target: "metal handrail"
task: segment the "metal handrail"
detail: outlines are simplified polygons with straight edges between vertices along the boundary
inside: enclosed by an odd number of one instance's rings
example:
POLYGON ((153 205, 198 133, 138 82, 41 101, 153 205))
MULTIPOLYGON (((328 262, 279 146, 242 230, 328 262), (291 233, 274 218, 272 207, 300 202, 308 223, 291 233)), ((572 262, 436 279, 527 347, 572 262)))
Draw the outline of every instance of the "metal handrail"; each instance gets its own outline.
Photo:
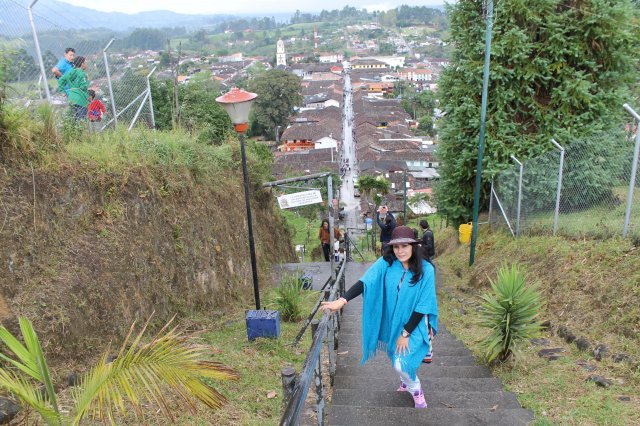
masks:
MULTIPOLYGON (((298 345, 301 339, 309 325, 313 319, 319 308, 322 302, 326 300, 326 299, 323 293, 318 299, 318 300, 314 307, 307 318, 304 322, 298 334, 294 340, 293 344, 298 345)), ((325 283, 319 291, 324 291, 328 284, 333 283, 333 280, 330 276, 325 283)))
MULTIPOLYGON (((324 424, 323 413, 324 403, 323 388, 321 376, 321 367, 320 356, 323 340, 328 333, 331 338, 328 343, 330 371, 331 379, 329 383, 333 384, 333 377, 335 373, 335 352, 337 348, 337 332, 339 328, 340 314, 332 315, 325 310, 322 318, 319 322, 312 340, 311 346, 304 361, 301 372, 296 379, 291 396, 286 406, 280 422, 280 426, 288 426, 297 425, 313 378, 315 376, 318 409, 317 413, 319 426, 324 424)), ((332 301, 336 299, 338 293, 344 291, 345 268, 347 262, 343 261, 335 280, 331 279, 330 292, 327 301, 332 301)))

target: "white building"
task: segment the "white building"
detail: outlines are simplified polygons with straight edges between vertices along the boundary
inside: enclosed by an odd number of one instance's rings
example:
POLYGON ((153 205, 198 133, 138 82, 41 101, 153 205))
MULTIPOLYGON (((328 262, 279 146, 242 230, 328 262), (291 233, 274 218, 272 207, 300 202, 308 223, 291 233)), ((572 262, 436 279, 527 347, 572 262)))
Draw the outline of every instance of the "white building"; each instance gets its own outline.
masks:
POLYGON ((278 66, 282 66, 286 67, 286 55, 284 43, 282 40, 278 40, 277 44, 276 61, 276 65, 278 66))
POLYGON ((326 148, 337 149, 337 147, 338 141, 331 136, 333 135, 329 135, 321 138, 314 142, 315 144, 315 149, 324 149, 326 148))
POLYGON ((362 59, 370 59, 379 61, 385 63, 388 67, 393 68, 400 68, 404 67, 405 60, 405 56, 369 56, 362 59))

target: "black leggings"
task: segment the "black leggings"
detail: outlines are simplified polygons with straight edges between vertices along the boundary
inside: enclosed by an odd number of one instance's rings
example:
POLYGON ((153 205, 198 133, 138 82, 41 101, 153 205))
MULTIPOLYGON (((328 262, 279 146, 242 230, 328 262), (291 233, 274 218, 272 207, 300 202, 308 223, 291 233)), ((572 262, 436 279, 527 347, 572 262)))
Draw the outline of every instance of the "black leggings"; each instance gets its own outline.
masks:
POLYGON ((330 261, 330 256, 329 258, 330 252, 330 244, 328 243, 322 243, 322 248, 325 261, 330 261))

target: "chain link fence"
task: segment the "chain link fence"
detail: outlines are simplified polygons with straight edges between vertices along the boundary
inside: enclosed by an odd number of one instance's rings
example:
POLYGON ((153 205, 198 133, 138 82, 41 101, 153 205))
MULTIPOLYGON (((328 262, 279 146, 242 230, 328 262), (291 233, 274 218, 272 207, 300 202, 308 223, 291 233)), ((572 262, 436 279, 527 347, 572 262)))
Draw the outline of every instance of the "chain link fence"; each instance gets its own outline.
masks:
POLYGON ((59 4, 44 0, 37 2, 18 0, 0 0, 0 52, 7 64, 7 101, 15 105, 28 108, 40 101, 47 101, 58 110, 64 111, 68 104, 66 93, 58 89, 58 83, 52 71, 69 47, 75 49, 75 55, 85 57, 87 65, 85 72, 89 82, 89 90, 94 90, 97 98, 105 105, 107 111, 98 128, 111 126, 116 115, 118 123, 131 127, 138 122, 154 128, 151 96, 148 78, 158 63, 159 52, 129 48, 120 40, 114 40, 108 29, 91 27, 83 18, 81 22, 73 16, 67 16, 59 4))
POLYGON ((625 128, 573 141, 565 145, 553 140, 549 142, 551 149, 545 154, 525 161, 512 157, 513 165, 494 177, 492 184, 489 216, 492 227, 504 227, 514 235, 542 235, 559 234, 572 237, 606 238, 618 235, 640 239, 640 178, 637 167, 640 138, 638 131, 638 114, 626 105, 629 121, 625 128))

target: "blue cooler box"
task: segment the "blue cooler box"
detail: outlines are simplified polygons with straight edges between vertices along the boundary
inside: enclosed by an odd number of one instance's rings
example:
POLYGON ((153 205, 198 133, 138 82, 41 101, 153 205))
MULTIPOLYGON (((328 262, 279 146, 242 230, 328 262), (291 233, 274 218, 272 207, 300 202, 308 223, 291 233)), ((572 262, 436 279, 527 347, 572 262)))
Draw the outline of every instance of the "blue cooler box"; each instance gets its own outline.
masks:
POLYGON ((246 313, 246 326, 248 339, 251 341, 258 337, 268 337, 279 338, 280 334, 280 318, 279 311, 275 310, 248 310, 246 313))

